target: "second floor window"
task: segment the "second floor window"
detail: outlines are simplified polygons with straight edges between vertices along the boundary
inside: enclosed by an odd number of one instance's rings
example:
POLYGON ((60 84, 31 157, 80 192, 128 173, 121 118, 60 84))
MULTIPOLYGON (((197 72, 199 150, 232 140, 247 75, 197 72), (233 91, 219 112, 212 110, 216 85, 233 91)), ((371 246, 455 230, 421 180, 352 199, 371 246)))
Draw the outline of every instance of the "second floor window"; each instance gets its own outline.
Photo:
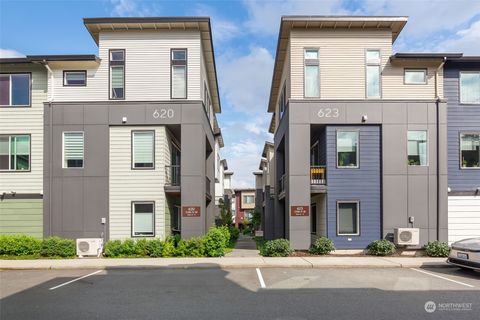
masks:
POLYGON ((380 50, 367 50, 366 53, 366 98, 381 98, 381 73, 380 69, 381 59, 380 50))
POLYGON ((462 133, 460 136, 460 144, 461 168, 475 168, 480 169, 480 133, 462 133))
POLYGON ((86 86, 86 71, 64 71, 64 86, 86 86))
POLYGON ((154 131, 132 131, 132 144, 133 142, 132 151, 132 168, 137 169, 154 169, 154 143, 155 145, 154 131))
POLYGON ((407 136, 408 134, 408 164, 411 166, 428 166, 427 145, 427 131, 408 131, 407 136))
POLYGON ((460 72, 460 102, 466 104, 480 104, 480 71, 475 72, 460 72))
POLYGON ((0 106, 5 107, 25 107, 30 106, 30 96, 31 94, 30 89, 31 77, 30 73, 14 73, 12 74, 0 74, 0 106))
POLYGON ((0 138, 0 171, 26 171, 30 170, 30 135, 2 135, 0 138))
POLYGON ((187 99, 187 49, 172 49, 171 52, 171 99, 187 99))
POLYGON ((427 84, 427 69, 405 69, 404 72, 404 83, 407 84, 427 84))
POLYGON ((359 168, 358 149, 359 131, 337 131, 337 168, 359 168))
POLYGON ((314 98, 320 96, 320 85, 319 62, 319 53, 318 49, 305 49, 304 54, 304 96, 307 98, 314 98))
POLYGON ((254 196, 252 195, 246 195, 248 196, 244 196, 243 199, 244 204, 253 204, 254 202, 254 196))
POLYGON ((287 102, 286 93, 286 84, 285 82, 282 88, 281 95, 279 101, 279 106, 280 118, 282 118, 284 114, 286 107, 287 102))
POLYGON ((83 168, 84 164, 84 132, 63 132, 63 168, 83 168))
POLYGON ((125 99, 125 50, 121 49, 110 50, 109 55, 110 84, 110 99, 115 100, 121 100, 125 99))

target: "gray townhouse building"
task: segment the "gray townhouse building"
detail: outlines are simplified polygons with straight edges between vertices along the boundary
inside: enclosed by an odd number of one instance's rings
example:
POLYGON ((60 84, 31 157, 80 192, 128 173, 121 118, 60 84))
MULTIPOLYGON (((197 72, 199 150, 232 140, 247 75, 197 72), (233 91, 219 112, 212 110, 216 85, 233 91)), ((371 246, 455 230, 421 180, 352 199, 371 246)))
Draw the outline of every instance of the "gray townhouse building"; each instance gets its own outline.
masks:
MULTIPOLYGON (((454 194, 469 183, 465 196, 473 197, 479 181, 475 170, 463 170, 458 165, 459 143, 449 139, 468 122, 470 133, 462 146, 469 149, 463 153, 469 167, 478 159, 476 110, 464 107, 457 110, 473 117, 463 123, 455 107, 455 99, 450 83, 458 81, 458 71, 446 69, 458 64, 475 69, 461 53, 392 53, 392 46, 407 22, 408 17, 312 16, 284 16, 281 20, 268 109, 273 114, 269 131, 274 134, 272 157, 264 153, 260 168, 265 176, 266 170, 273 178, 262 186, 264 193, 267 185, 273 200, 273 210, 263 206, 265 221, 264 231, 266 239, 287 238, 294 249, 307 249, 317 237, 329 237, 339 249, 363 249, 373 240, 385 238, 393 240, 397 228, 417 228, 418 234, 417 247, 433 240, 447 241, 449 232, 448 208, 454 206, 454 194), (457 179, 451 170, 456 161, 457 179), (458 119, 456 130, 454 122, 452 118, 458 119)), ((468 72, 469 91, 478 90, 476 76, 468 72)), ((473 211, 478 210, 472 199, 465 199, 473 211)), ((470 99, 476 99, 476 93, 467 93, 470 99)))
POLYGON ((98 46, 98 55, 31 56, 0 60, 1 99, 0 116, 0 219, 12 222, 2 225, 0 233, 25 233, 41 236, 55 235, 70 238, 91 238, 122 239, 134 237, 164 237, 179 232, 185 238, 202 235, 213 225, 217 210, 215 200, 223 195, 215 195, 215 189, 222 191, 222 187, 215 185, 224 180, 217 175, 223 172, 227 162, 221 163, 219 153, 224 141, 215 115, 221 112, 210 19, 202 17, 150 17, 146 18, 85 18, 84 25, 98 46))

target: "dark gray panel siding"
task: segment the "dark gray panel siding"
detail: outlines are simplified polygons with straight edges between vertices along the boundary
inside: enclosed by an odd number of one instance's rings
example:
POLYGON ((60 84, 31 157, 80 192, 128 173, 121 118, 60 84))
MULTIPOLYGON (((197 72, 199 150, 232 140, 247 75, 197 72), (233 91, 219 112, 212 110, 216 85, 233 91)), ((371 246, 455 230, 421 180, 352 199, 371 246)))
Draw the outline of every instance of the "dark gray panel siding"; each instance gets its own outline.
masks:
POLYGON ((459 78, 460 71, 480 71, 480 63, 468 63, 458 64, 450 62, 445 65, 444 78, 444 93, 445 97, 448 101, 448 184, 452 191, 473 191, 480 186, 480 169, 460 169, 460 162, 459 139, 460 132, 469 131, 480 132, 480 105, 460 105, 459 78))
POLYGON ((327 229, 328 237, 334 241, 336 247, 344 249, 364 248, 372 241, 381 238, 381 169, 380 126, 327 126, 327 179, 328 183, 327 206, 327 229), (336 169, 336 133, 338 129, 350 129, 359 130, 360 153, 359 158, 360 167, 356 169, 336 169), (336 214, 337 201, 346 201, 355 200, 360 202, 360 236, 337 236, 337 219, 336 214))

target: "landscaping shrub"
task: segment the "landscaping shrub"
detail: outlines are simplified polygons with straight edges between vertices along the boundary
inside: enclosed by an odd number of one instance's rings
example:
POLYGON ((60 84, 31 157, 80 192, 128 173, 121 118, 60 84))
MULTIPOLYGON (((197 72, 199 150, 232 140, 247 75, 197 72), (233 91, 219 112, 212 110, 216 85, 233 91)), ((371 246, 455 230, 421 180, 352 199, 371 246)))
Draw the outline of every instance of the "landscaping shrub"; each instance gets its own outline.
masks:
POLYGON ((136 241, 135 246, 135 255, 144 257, 148 256, 148 242, 150 242, 153 240, 142 239, 140 239, 136 241))
POLYGON ((227 227, 226 230, 228 232, 225 232, 224 227, 217 227, 219 228, 211 227, 205 237, 204 236, 205 255, 211 257, 219 257, 225 255, 225 249, 229 243, 230 235, 227 227))
POLYGON ((237 228, 233 227, 229 227, 229 229, 230 237, 231 241, 236 241, 238 239, 240 232, 241 231, 237 228))
POLYGON ((175 249, 174 241, 168 240, 166 240, 163 246, 162 255, 162 257, 174 257, 175 255, 176 247, 175 249))
POLYGON ((204 256, 205 247, 204 246, 204 239, 199 237, 198 238, 194 238, 187 240, 180 240, 177 247, 175 251, 175 255, 181 257, 200 257, 204 256))
POLYGON ((335 251, 335 248, 332 240, 329 239, 324 237, 321 237, 316 239, 314 243, 312 245, 309 251, 313 254, 318 254, 323 255, 328 254, 333 251, 335 251))
POLYGON ((110 240, 105 244, 104 253, 105 251, 105 256, 110 257, 117 257, 121 255, 122 249, 122 241, 118 240, 110 240))
POLYGON ((383 256, 391 255, 391 254, 395 253, 396 248, 394 244, 387 240, 384 239, 380 240, 376 240, 369 244, 367 248, 370 255, 383 256))
POLYGON ((425 247, 426 252, 428 256, 433 257, 448 257, 450 250, 448 246, 447 242, 433 241, 434 242, 429 242, 425 247))
POLYGON ((57 256, 62 257, 72 257, 76 255, 76 247, 75 240, 69 239, 64 239, 57 237, 50 237, 43 240, 40 254, 45 257, 53 257, 57 256))
POLYGON ((260 253, 262 256, 271 257, 284 257, 289 256, 292 252, 293 251, 290 247, 289 241, 285 239, 278 239, 274 240, 267 241, 260 247, 260 253))
POLYGON ((247 226, 247 227, 244 228, 242 233, 244 234, 242 235, 250 235, 252 234, 252 230, 251 228, 247 226))
POLYGON ((159 239, 152 239, 154 240, 147 241, 146 249, 147 251, 147 255, 151 257, 162 257, 162 253, 164 246, 164 242, 159 239))
MULTIPOLYGON (((105 256, 110 257, 123 257, 138 256, 136 242, 131 239, 127 239, 122 242, 121 240, 111 240, 106 243, 105 248, 105 256)), ((139 246, 141 247, 144 245, 143 243, 139 246)), ((145 249, 139 249, 141 251, 145 249)))
POLYGON ((0 255, 12 255, 17 256, 36 255, 40 254, 42 246, 42 240, 30 236, 22 235, 2 235, 0 238, 0 255))

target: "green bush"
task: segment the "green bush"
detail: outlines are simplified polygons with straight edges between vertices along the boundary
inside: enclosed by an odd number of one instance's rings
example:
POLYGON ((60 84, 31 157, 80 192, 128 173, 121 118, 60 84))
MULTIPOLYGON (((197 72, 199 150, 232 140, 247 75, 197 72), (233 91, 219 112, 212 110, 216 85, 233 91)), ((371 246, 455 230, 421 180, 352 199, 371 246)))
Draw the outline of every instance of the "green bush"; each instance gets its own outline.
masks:
POLYGON ((205 247, 204 246, 204 239, 199 237, 198 238, 194 238, 187 240, 180 240, 177 247, 175 251, 175 255, 181 257, 200 257, 204 256, 205 247))
POLYGON ((140 239, 136 241, 135 246, 135 255, 137 256, 141 256, 143 257, 148 256, 148 243, 152 241, 153 240, 142 239, 140 239))
POLYGON ((122 241, 118 240, 109 240, 105 245, 104 252, 105 256, 110 257, 117 257, 121 255, 122 249, 122 241))
POLYGON ((175 249, 174 241, 165 241, 162 252, 162 257, 174 257, 175 255, 176 247, 175 249))
MULTIPOLYGON (((110 257, 129 257, 143 255, 138 252, 145 253, 146 251, 146 243, 141 242, 139 248, 137 249, 136 241, 131 239, 127 239, 122 242, 121 240, 111 240, 106 243, 105 248, 105 256, 110 257)), ((143 240, 138 240, 141 241, 143 240)))
POLYGON ((72 257, 76 255, 76 247, 75 240, 69 239, 64 239, 57 237, 50 237, 43 240, 42 244, 41 255, 45 257, 53 257, 57 256, 62 257, 72 257))
POLYGON ((205 255, 211 257, 219 257, 225 255, 225 249, 228 245, 230 237, 230 235, 227 228, 225 233, 224 227, 211 227, 204 238, 205 251, 205 255))
POLYGON ((247 227, 244 228, 242 232, 244 236, 245 235, 250 235, 252 234, 252 230, 251 228, 247 226, 247 227))
POLYGON ((36 255, 40 254, 42 246, 42 240, 30 236, 22 235, 2 235, 0 238, 0 255, 12 255, 17 256, 36 255))
POLYGON ((391 255, 391 254, 395 253, 396 249, 395 245, 391 242, 387 240, 383 239, 381 240, 375 240, 371 243, 369 244, 367 248, 368 252, 370 255, 383 256, 391 255))
POLYGON ((332 240, 329 239, 324 237, 319 237, 321 238, 317 238, 310 248, 309 252, 313 254, 325 255, 330 253, 335 250, 335 248, 332 240))
POLYGON ((447 242, 433 241, 434 242, 429 242, 425 247, 426 252, 428 256, 433 257, 448 257, 450 250, 448 245, 447 242))
POLYGON ((158 239, 152 239, 154 240, 147 241, 146 247, 147 253, 148 256, 153 257, 162 257, 162 252, 164 247, 164 243, 162 240, 158 239))
POLYGON ((240 230, 237 228, 233 227, 229 227, 230 239, 232 241, 236 241, 238 238, 240 234, 240 230))
POLYGON ((271 257, 285 257, 290 255, 293 251, 290 247, 289 241, 285 239, 278 239, 274 240, 267 241, 260 247, 260 253, 262 256, 271 257))

